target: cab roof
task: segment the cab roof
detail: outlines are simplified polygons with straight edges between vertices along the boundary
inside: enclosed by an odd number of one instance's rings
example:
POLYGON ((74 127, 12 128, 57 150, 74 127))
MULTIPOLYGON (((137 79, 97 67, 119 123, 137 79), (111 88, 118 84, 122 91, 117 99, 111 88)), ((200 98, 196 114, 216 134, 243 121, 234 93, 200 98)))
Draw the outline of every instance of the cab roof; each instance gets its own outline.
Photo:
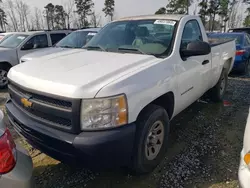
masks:
POLYGON ((182 19, 184 17, 188 15, 176 14, 161 14, 159 15, 145 15, 137 16, 127 17, 116 20, 116 21, 129 20, 137 20, 152 19, 168 19, 178 21, 182 19))

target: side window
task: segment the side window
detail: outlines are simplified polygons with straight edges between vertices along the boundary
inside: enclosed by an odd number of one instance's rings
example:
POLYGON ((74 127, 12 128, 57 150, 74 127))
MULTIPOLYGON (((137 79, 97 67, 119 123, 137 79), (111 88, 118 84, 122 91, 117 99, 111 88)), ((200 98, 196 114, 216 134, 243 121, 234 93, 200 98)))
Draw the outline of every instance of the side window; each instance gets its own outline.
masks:
POLYGON ((51 39, 52 43, 52 45, 56 44, 56 43, 65 37, 67 35, 64 33, 58 33, 54 34, 50 34, 51 39))
POLYGON ((47 35, 45 34, 41 34, 43 35, 37 35, 33 37, 26 42, 22 48, 22 50, 29 50, 33 49, 44 48, 48 47, 48 42, 47 35))
POLYGON ((192 21, 188 21, 184 27, 184 28, 181 41, 181 49, 186 49, 187 45, 191 42, 196 41, 203 41, 203 39, 199 24, 196 20, 190 20, 192 21))

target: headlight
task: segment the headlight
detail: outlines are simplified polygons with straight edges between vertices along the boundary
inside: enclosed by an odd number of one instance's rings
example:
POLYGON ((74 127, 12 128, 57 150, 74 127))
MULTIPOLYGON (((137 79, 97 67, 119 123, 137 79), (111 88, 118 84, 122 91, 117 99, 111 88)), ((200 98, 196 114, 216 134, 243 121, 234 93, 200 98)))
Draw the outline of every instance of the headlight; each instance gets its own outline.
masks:
POLYGON ((87 99, 82 100, 81 109, 81 129, 84 130, 102 129, 118 127, 124 125, 128 123, 128 112, 126 96, 124 95, 118 95, 120 96, 116 96, 107 98, 87 99))

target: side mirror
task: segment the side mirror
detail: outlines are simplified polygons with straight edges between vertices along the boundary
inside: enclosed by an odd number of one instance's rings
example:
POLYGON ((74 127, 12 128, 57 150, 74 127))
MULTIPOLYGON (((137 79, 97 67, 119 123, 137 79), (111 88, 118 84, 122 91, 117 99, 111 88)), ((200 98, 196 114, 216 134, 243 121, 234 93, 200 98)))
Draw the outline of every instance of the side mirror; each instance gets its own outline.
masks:
POLYGON ((31 43, 27 43, 20 49, 23 50, 29 50, 34 48, 34 45, 31 43))
POLYGON ((182 57, 198 56, 203 55, 207 55, 211 53, 211 47, 207 42, 195 41, 194 42, 190 42, 187 46, 187 48, 180 51, 182 57))

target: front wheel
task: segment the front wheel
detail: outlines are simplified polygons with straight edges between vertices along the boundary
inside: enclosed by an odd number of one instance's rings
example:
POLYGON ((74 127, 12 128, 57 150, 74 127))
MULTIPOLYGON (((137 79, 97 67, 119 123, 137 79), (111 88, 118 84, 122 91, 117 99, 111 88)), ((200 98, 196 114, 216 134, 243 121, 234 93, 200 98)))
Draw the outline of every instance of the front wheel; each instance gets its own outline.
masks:
POLYGON ((5 89, 7 87, 8 81, 7 75, 9 70, 10 69, 6 66, 2 65, 0 65, 0 89, 5 89))
POLYGON ((169 118, 167 113, 165 109, 159 106, 155 105, 149 105, 141 114, 137 121, 138 128, 137 129, 135 145, 135 149, 133 157, 133 167, 136 173, 140 174, 147 173, 153 171, 163 158, 166 150, 169 130, 169 118))
POLYGON ((228 75, 226 69, 223 69, 220 77, 217 83, 209 92, 210 99, 215 102, 219 102, 222 101, 225 94, 228 83, 228 75))

